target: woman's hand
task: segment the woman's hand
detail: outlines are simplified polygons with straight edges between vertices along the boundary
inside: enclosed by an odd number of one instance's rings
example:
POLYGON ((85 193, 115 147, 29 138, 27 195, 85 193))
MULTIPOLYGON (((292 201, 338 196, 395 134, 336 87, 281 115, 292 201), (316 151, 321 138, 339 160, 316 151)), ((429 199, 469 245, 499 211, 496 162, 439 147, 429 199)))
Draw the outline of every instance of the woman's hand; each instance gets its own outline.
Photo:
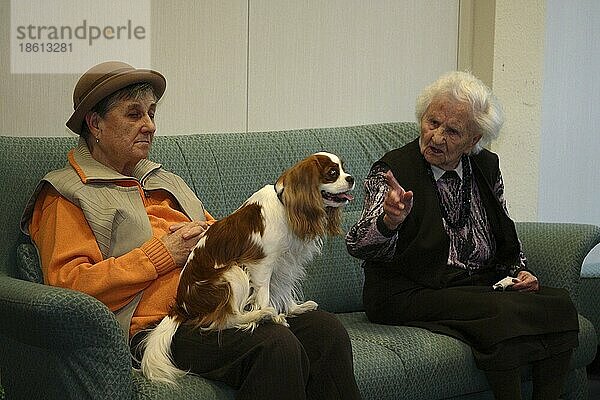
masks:
POLYGON ((182 267, 186 262, 190 252, 194 248, 201 237, 208 227, 207 223, 203 221, 194 221, 175 224, 169 227, 170 233, 165 234, 160 240, 161 240, 173 258, 178 267, 182 267))
POLYGON ((383 221, 390 230, 395 230, 405 219, 411 211, 413 203, 413 191, 405 191, 399 184, 391 171, 386 171, 386 181, 390 189, 386 195, 383 205, 384 214, 383 221))
POLYGON ((538 280, 534 275, 527 271, 520 271, 517 276, 518 282, 515 282, 511 289, 517 291, 539 291, 539 284, 538 280))

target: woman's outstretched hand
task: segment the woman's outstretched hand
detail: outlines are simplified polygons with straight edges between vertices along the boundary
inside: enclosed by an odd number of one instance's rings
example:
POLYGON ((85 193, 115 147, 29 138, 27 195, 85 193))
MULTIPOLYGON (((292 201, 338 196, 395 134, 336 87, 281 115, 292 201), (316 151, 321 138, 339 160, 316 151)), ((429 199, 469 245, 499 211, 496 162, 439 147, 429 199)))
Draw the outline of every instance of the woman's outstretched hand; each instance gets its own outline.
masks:
POLYGON ((385 197, 383 205, 384 214, 383 221, 390 230, 395 230, 406 218, 412 209, 413 201, 413 191, 405 191, 400 184, 399 184, 391 171, 387 171, 385 175, 387 184, 390 188, 385 197))

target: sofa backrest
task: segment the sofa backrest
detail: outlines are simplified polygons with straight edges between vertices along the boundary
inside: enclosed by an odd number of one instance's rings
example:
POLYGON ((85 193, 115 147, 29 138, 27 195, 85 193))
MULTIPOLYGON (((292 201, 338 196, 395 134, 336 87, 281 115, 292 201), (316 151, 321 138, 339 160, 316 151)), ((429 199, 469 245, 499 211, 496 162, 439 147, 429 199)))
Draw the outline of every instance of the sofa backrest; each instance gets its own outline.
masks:
POLYGON ((48 171, 59 168, 65 165, 67 151, 76 144, 75 138, 57 137, 32 138, 0 136, 0 171, 0 199, 2 206, 0 214, 0 273, 16 276, 16 247, 23 239, 19 229, 19 222, 24 208, 38 182, 48 171))
MULTIPOLYGON (((163 164, 165 168, 181 176, 202 200, 206 209, 218 219, 234 211, 248 196, 266 184, 273 183, 283 171, 301 159, 315 152, 324 151, 335 153, 345 160, 349 171, 356 179, 355 200, 344 211, 344 225, 346 229, 357 221, 362 207, 363 195, 362 181, 366 176, 372 164, 387 151, 405 144, 418 135, 416 123, 399 122, 347 127, 310 129, 275 132, 245 133, 216 133, 155 137, 150 159, 163 164)), ((4 155, 0 160, 0 200, 3 205, 0 220, 0 273, 16 276, 16 247, 26 239, 19 233, 19 222, 22 211, 36 185, 46 172, 64 166, 67 151, 76 144, 76 138, 60 137, 29 138, 0 136, 0 151, 4 155)), ((322 254, 308 267, 308 278, 304 285, 305 297, 315 299, 323 308, 337 312, 362 310, 361 292, 363 276, 359 261, 347 255, 343 236, 325 240, 322 254)))

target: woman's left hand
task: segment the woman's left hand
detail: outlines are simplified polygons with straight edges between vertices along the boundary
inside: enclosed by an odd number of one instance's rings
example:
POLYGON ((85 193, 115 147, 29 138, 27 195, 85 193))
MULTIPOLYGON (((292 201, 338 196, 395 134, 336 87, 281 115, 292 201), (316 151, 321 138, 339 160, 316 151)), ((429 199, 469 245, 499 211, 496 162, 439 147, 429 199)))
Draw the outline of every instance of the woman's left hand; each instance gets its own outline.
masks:
POLYGON ((173 233, 183 228, 186 228, 182 234, 183 239, 187 240, 200 235, 204 233, 208 227, 207 222, 203 221, 194 221, 192 222, 183 222, 171 225, 169 228, 170 232, 173 233))
POLYGON ((519 291, 539 291, 539 284, 538 280, 534 275, 527 271, 520 271, 517 276, 518 281, 512 286, 512 290, 519 291))

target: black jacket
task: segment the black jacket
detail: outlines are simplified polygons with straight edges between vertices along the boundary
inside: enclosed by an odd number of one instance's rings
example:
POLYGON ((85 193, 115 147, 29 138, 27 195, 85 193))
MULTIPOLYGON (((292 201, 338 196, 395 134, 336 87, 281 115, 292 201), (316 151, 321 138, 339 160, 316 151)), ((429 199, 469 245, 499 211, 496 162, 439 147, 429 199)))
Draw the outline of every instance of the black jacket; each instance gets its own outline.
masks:
MULTIPOLYGON (((412 142, 398 149, 390 151, 379 160, 390 168, 400 185, 414 193, 413 208, 399 229, 399 237, 394 258, 389 262, 369 261, 365 262, 365 302, 380 300, 388 294, 394 294, 410 287, 421 286, 436 288, 451 286, 463 281, 466 271, 447 266, 449 238, 443 227, 440 205, 433 185, 427 171, 428 166, 419 149, 418 138, 412 142)), ((481 273, 489 273, 490 279, 506 276, 502 269, 518 262, 520 247, 514 223, 506 213, 503 207, 494 194, 493 187, 500 174, 498 156, 484 148, 479 154, 470 156, 474 180, 478 186, 496 245, 496 256, 481 273)))

